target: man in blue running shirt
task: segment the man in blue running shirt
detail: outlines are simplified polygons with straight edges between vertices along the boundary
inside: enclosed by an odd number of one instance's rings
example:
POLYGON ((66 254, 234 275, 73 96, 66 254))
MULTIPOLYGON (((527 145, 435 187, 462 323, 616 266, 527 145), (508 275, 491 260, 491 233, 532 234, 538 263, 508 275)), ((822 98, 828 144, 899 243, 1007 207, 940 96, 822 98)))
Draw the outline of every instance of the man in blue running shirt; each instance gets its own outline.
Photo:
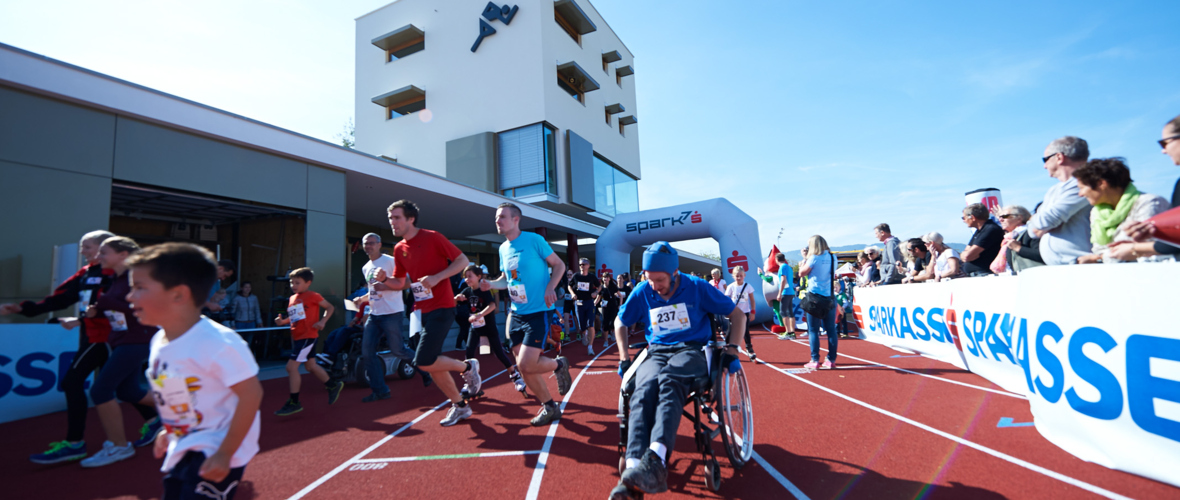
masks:
POLYGON ((645 324, 649 357, 635 370, 635 391, 631 394, 625 469, 618 484, 611 492, 610 500, 627 500, 635 497, 634 492, 657 493, 667 491, 667 453, 673 449, 682 411, 693 380, 709 372, 703 348, 712 338, 709 315, 727 315, 731 324, 724 357, 731 371, 741 370, 735 348, 744 342, 746 315, 726 296, 705 280, 678 272, 678 253, 666 242, 660 241, 650 246, 643 254, 643 268, 648 278, 637 286, 620 310, 614 328, 620 357, 619 374, 623 377, 630 367, 627 325, 638 323, 645 324))
POLYGON ((544 376, 553 372, 557 379, 559 395, 564 396, 570 389, 569 361, 564 357, 550 358, 542 355, 545 341, 549 334, 549 316, 554 314, 555 290, 567 267, 542 237, 534 232, 523 233, 519 226, 521 215, 519 207, 511 203, 502 203, 496 211, 497 232, 507 239, 499 248, 501 277, 494 281, 483 281, 482 289, 508 290, 512 309, 507 326, 519 370, 523 376, 526 385, 543 405, 530 423, 534 426, 543 426, 561 417, 561 411, 551 396, 544 376))

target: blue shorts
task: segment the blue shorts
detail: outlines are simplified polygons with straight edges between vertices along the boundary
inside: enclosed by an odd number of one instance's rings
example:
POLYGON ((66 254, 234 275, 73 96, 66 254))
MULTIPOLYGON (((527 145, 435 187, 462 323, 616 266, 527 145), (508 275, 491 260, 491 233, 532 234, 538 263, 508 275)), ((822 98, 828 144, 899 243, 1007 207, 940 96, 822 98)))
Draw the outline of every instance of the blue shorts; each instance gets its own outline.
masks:
POLYGON ((315 346, 318 339, 316 338, 309 338, 307 339, 293 340, 291 353, 288 359, 301 363, 306 362, 314 353, 315 346))
POLYGON ((575 306, 576 324, 576 329, 579 331, 585 331, 594 327, 595 323, 595 313, 596 311, 592 301, 586 300, 575 306))
POLYGON ((509 336, 513 345, 521 345, 542 349, 549 332, 549 316, 554 311, 543 311, 524 315, 520 315, 513 313, 507 326, 509 336))
POLYGON ((232 500, 237 491, 245 466, 230 469, 228 475, 220 483, 214 483, 199 476, 199 470, 206 458, 202 452, 190 451, 164 476, 163 483, 164 489, 163 500, 193 500, 215 498, 226 500, 232 500))

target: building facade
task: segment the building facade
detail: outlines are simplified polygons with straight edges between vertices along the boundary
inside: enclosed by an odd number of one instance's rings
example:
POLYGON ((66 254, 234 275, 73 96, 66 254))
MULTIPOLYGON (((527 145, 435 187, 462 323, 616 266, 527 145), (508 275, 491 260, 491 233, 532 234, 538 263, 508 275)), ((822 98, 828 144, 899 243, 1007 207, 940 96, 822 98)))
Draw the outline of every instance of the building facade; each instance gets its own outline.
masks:
POLYGON ((505 4, 476 0, 400 0, 356 19, 356 149, 462 183, 597 224, 607 224, 615 214, 638 211, 638 181, 641 177, 633 55, 587 0, 526 0, 505 4))

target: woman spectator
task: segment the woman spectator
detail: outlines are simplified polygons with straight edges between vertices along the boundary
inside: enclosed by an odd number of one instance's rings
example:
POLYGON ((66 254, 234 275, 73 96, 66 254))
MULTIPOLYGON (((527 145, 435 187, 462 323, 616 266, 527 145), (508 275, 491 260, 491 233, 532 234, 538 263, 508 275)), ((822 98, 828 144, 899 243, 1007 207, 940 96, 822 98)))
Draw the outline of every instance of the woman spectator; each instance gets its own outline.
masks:
POLYGON ((962 263, 959 252, 952 248, 946 246, 942 235, 936 232, 931 232, 922 238, 925 242, 934 262, 934 272, 932 277, 934 281, 944 281, 963 276, 962 263))
POLYGON ((819 368, 826 369, 833 369, 837 356, 838 335, 835 328, 836 308, 834 303, 832 278, 836 261, 824 239, 817 234, 808 239, 809 256, 799 269, 800 276, 808 276, 807 293, 826 297, 830 306, 826 314, 819 318, 807 313, 807 321, 809 332, 809 343, 811 351, 811 361, 804 366, 809 369, 815 369, 819 363, 819 337, 822 326, 828 337, 828 357, 819 368))
POLYGON ((1023 206, 1015 205, 1010 205, 999 210, 996 214, 1005 233, 1004 239, 1001 245, 1001 251, 991 266, 991 270, 997 274, 1002 274, 1006 271, 1015 274, 1029 268, 1044 265, 1039 253, 1039 239, 1033 237, 1031 233, 1027 231, 1025 225, 1031 217, 1031 213, 1023 206))
POLYGON ((856 269, 857 267, 856 280, 857 286, 867 286, 871 281, 871 265, 868 256, 862 251, 857 254, 857 260, 856 269))
POLYGON ((161 426, 152 398, 146 389, 143 367, 149 356, 149 342, 158 329, 140 324, 126 298, 131 290, 128 270, 125 264, 126 258, 139 251, 139 246, 130 238, 115 236, 105 240, 100 248, 98 257, 104 268, 113 270, 115 274, 111 286, 85 313, 91 319, 103 314, 108 320, 112 329, 108 339, 111 350, 108 360, 96 377, 90 389, 91 399, 107 437, 102 450, 81 462, 82 467, 99 467, 130 458, 135 454, 134 448, 152 444, 161 426), (122 411, 117 400, 133 404, 146 421, 142 427, 140 438, 133 443, 126 439, 122 411))
POLYGON ((1144 221, 1170 208, 1168 202, 1161 196, 1140 192, 1132 182, 1129 170, 1122 157, 1091 159, 1087 164, 1075 170, 1074 177, 1078 180, 1079 194, 1087 199, 1093 207, 1090 214, 1092 253, 1078 258, 1077 263, 1096 263, 1104 260, 1118 262, 1115 258, 1105 254, 1110 243, 1131 240, 1125 229, 1135 223, 1144 221))
POLYGON ((722 274, 720 269, 714 268, 711 272, 709 283, 720 292, 724 293, 727 288, 727 283, 722 278, 722 274))
POLYGON ((262 322, 259 304, 256 296, 252 296, 252 285, 250 281, 246 281, 241 284, 238 294, 233 299, 231 306, 233 313, 235 329, 250 329, 262 326, 262 322))

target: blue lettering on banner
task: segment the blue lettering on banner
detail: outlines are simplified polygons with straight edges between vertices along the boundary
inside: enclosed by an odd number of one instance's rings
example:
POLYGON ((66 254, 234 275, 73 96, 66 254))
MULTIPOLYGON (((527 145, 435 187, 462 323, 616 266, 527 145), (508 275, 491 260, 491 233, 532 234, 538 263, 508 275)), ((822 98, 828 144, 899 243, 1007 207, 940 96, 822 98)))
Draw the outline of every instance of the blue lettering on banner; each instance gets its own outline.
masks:
POLYGON ((914 310, 914 316, 913 325, 917 333, 917 338, 924 341, 931 341, 931 333, 927 329, 922 319, 926 312, 920 307, 916 307, 914 310))
MULTIPOLYGON (((15 377, 11 374, 0 371, 0 399, 10 394, 28 397, 41 395, 55 389, 59 392, 64 391, 60 384, 76 353, 75 351, 67 351, 56 357, 57 362, 56 371, 48 366, 52 366, 55 358, 52 354, 44 352, 33 352, 25 355, 15 361, 15 377), (36 383, 28 384, 24 382, 17 383, 18 378, 36 383), (47 367, 37 366, 44 363, 47 367)), ((0 368, 13 364, 14 360, 0 354, 0 368)))
POLYGON ((1035 378, 1036 391, 1048 402, 1055 403, 1059 400, 1063 391, 1064 381, 1063 367, 1060 361, 1044 344, 1045 337, 1050 337, 1055 341, 1060 341, 1063 337, 1063 333, 1056 324, 1046 321, 1039 326, 1036 337, 1035 346, 1037 354, 1036 358, 1053 379, 1053 386, 1044 386, 1040 375, 1035 378))
POLYGON ((944 310, 941 308, 931 308, 927 315, 927 322, 931 325, 933 332, 932 339, 939 342, 953 343, 945 324, 944 310))
POLYGON ((1025 427, 1029 427, 1034 426, 1034 422, 1020 423, 1015 423, 1014 419, 1010 417, 1001 417, 997 424, 997 428, 1025 427))
POLYGON ((1151 376, 1150 361, 1153 358, 1180 363, 1180 340, 1140 335, 1133 335, 1128 338, 1126 348, 1126 376, 1128 404, 1132 420, 1144 430, 1180 443, 1180 422, 1156 415, 1156 400, 1180 404, 1180 381, 1151 376))
MULTIPOLYGON (((8 394, 12 389, 14 382, 11 376, 3 372, 0 372, 0 398, 8 394)), ((0 368, 4 367, 12 362, 11 358, 1 355, 0 356, 0 368)))
POLYGON ((964 345, 970 354, 977 357, 981 356, 973 332, 974 327, 972 321, 973 315, 972 311, 964 311, 962 315, 959 323, 965 334, 961 336, 967 341, 964 345))
POLYGON ((1083 347, 1087 344, 1092 343, 1100 347, 1104 352, 1108 352, 1118 344, 1106 331, 1093 327, 1083 327, 1075 332, 1071 337, 1068 348, 1068 357, 1071 369, 1083 380, 1095 387, 1099 393, 1099 401, 1092 402, 1082 399, 1072 387, 1066 393, 1066 398, 1072 408, 1080 413, 1102 420, 1113 420, 1121 414, 1123 405, 1122 391, 1118 380, 1114 374, 1100 364, 1089 358, 1083 352, 1083 347))
POLYGON ((998 362, 1001 355, 1005 357, 1010 364, 1017 364, 1010 350, 1011 340, 1011 331, 1015 318, 1009 314, 1005 314, 1001 320, 999 314, 994 314, 992 323, 988 328, 986 338, 989 349, 998 362), (997 326, 999 330, 997 333, 997 326))

